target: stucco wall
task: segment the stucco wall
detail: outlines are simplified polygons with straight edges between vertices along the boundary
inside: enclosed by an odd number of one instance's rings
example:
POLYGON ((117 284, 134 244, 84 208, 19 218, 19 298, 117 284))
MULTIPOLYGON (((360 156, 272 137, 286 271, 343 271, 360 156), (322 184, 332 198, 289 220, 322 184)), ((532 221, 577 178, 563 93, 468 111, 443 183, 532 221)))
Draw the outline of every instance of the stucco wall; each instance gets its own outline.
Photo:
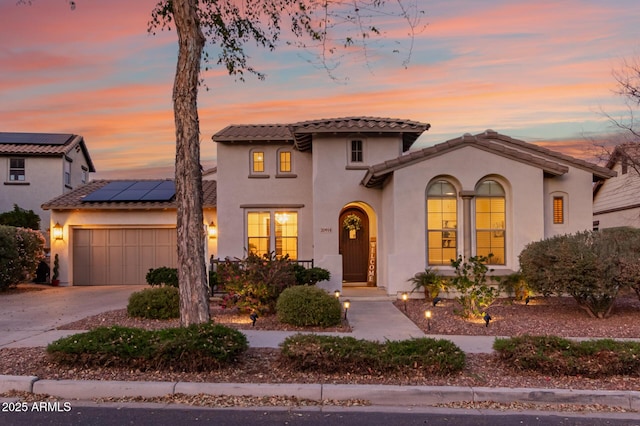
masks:
POLYGON ((265 211, 288 210, 297 211, 299 224, 298 247, 300 260, 313 258, 313 241, 312 237, 313 217, 313 202, 311 190, 311 154, 293 150, 291 145, 232 145, 218 144, 217 194, 219 223, 219 257, 243 258, 246 254, 246 212, 251 211, 265 211), (279 148, 290 148, 292 152, 292 174, 297 177, 277 177, 277 153, 279 148), (250 150, 258 150, 265 153, 265 167, 264 178, 250 177, 250 150), (286 208, 293 205, 305 207, 297 208, 286 208))
MULTIPOLYGON (((543 184, 543 174, 540 169, 471 147, 465 147, 395 171, 392 183, 383 190, 393 192, 393 208, 394 216, 392 224, 385 220, 385 226, 393 227, 393 232, 384 233, 394 241, 386 244, 390 251, 384 254, 388 259, 388 293, 393 294, 397 292, 410 290, 411 286, 407 281, 413 274, 424 270, 426 266, 426 191, 429 182, 438 177, 444 177, 456 185, 457 191, 474 191, 478 183, 486 178, 493 178, 502 184, 506 192, 507 223, 506 228, 506 265, 495 266, 494 269, 513 270, 518 269, 517 256, 525 245, 533 239, 541 239, 544 235, 543 184)), ((462 215, 463 211, 462 199, 458 196, 458 254, 463 254, 464 240, 462 215)), ((452 270, 450 266, 436 266, 443 272, 452 270)), ((474 233, 472 228, 472 250, 474 246, 474 233)), ((474 203, 472 198, 471 205, 473 218, 474 203)))

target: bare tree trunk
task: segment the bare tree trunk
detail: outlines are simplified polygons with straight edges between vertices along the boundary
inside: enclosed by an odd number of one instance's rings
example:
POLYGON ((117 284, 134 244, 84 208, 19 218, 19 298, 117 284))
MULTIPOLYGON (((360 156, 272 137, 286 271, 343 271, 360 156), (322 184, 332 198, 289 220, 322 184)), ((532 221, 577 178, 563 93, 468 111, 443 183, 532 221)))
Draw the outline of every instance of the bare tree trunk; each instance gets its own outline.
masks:
POLYGON ((202 207, 203 203, 202 176, 200 165, 199 123, 197 107, 198 86, 201 57, 205 42, 205 38, 201 30, 197 12, 198 0, 173 0, 173 14, 179 42, 179 51, 173 92, 174 112, 176 132, 176 167, 175 172, 177 215, 178 275, 180 295, 180 305, 181 325, 186 326, 210 321, 204 248, 205 238, 202 207))

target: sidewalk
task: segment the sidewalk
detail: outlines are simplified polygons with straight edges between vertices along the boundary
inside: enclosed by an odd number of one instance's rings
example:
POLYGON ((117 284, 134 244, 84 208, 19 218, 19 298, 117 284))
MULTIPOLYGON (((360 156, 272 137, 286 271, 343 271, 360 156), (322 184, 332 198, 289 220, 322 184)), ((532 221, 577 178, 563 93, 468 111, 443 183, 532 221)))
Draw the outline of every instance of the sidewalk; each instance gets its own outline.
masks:
MULTIPOLYGON (((392 406, 422 406, 459 401, 531 402, 563 404, 596 404, 622 407, 628 410, 640 411, 640 391, 602 391, 559 389, 522 389, 455 387, 364 385, 316 384, 273 384, 149 382, 41 380, 33 376, 0 376, 0 393, 14 389, 39 394, 48 394, 59 398, 87 400, 97 398, 142 396, 150 397, 181 393, 188 394, 212 394, 266 396, 271 395, 286 395, 317 400, 334 399, 365 399, 375 405, 392 406)), ((345 287, 341 299, 350 299, 351 306, 347 313, 352 333, 320 333, 383 341, 425 337, 424 333, 392 304, 391 299, 377 289, 345 287)), ((63 336, 80 332, 72 330, 54 330, 54 324, 68 322, 68 316, 60 315, 40 327, 32 327, 19 322, 3 323, 0 348, 11 348, 44 346, 63 336)), ((95 314, 95 310, 107 311, 125 306, 130 289, 120 288, 108 299, 97 295, 98 291, 77 289, 66 293, 57 291, 48 296, 54 300, 64 300, 64 308, 73 312, 72 317, 82 317, 95 314), (88 314, 82 308, 88 299, 97 298, 102 308, 90 303, 88 314)), ((449 339, 467 353, 491 353, 494 336, 457 336, 428 334, 428 337, 449 339)), ((247 335, 250 346, 276 348, 287 337, 297 333, 278 331, 241 330, 247 335)), ((0 299, 0 318, 4 320, 14 312, 28 325, 27 316, 31 314, 30 309, 16 305, 18 300, 9 301, 0 299)), ((30 300, 28 306, 35 305, 30 300)))

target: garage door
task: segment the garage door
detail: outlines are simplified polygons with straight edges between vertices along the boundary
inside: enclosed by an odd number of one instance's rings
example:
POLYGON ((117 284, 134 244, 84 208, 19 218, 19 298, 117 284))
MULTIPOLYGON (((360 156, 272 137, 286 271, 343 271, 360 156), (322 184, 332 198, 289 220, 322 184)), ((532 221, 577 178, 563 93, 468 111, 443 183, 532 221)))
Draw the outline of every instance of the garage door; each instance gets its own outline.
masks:
POLYGON ((73 234, 73 285, 105 285, 146 284, 145 276, 149 269, 163 266, 177 267, 176 229, 150 229, 144 228, 128 229, 74 229, 73 234))

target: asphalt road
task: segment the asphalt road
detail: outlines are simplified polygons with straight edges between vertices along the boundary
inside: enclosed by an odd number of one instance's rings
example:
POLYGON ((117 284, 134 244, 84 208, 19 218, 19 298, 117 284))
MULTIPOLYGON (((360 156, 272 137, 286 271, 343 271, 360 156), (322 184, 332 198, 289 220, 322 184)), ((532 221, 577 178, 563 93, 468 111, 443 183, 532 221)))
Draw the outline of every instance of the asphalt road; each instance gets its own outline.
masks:
POLYGON ((544 412, 530 413, 464 411, 460 410, 439 410, 435 412, 418 411, 410 412, 406 409, 386 409, 361 411, 341 408, 332 409, 328 408, 303 410, 295 409, 216 409, 155 407, 151 408, 140 408, 107 406, 73 407, 67 412, 40 412, 0 413, 0 423, 4 425, 28 426, 51 425, 127 425, 203 425, 207 424, 224 425, 292 425, 381 426, 402 425, 493 426, 534 425, 554 426, 583 425, 603 426, 640 425, 640 418, 594 418, 593 413, 575 416, 544 412))

